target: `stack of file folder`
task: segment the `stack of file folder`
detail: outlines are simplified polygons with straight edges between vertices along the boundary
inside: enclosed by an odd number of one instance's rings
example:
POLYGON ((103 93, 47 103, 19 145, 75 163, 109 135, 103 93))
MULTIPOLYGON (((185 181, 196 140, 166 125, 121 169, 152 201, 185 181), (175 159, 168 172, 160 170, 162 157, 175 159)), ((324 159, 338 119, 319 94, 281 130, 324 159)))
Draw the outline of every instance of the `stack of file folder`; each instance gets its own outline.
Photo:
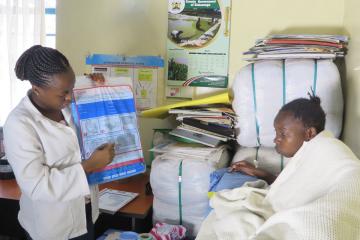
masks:
POLYGON ((344 57, 347 51, 348 37, 341 35, 296 35, 279 34, 275 35, 271 35, 265 38, 257 40, 254 47, 250 48, 248 51, 243 53, 245 56, 252 55, 254 56, 246 58, 243 60, 252 61, 270 59, 306 58, 319 59, 333 59, 337 57, 344 57))
POLYGON ((236 138, 234 129, 236 116, 230 105, 224 104, 212 104, 208 105, 202 105, 187 107, 170 109, 168 114, 176 114, 176 119, 182 123, 175 129, 170 132, 171 135, 193 142, 200 143, 207 146, 214 147, 218 146, 220 144, 236 138))

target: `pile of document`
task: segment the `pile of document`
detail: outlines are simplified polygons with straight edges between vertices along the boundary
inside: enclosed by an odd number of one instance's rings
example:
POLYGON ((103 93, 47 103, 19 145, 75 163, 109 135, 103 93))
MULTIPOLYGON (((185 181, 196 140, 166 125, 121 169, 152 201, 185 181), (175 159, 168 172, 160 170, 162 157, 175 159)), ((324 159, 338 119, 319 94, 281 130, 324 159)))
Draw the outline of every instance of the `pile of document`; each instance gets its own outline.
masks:
POLYGON ((344 57, 347 51, 348 37, 341 35, 296 35, 279 34, 275 35, 271 35, 263 39, 259 39, 255 42, 255 46, 242 54, 249 56, 243 60, 252 61, 270 59, 306 58, 321 59, 333 59, 337 57, 344 57), (248 55, 254 55, 251 57, 248 55))
POLYGON ((113 189, 104 188, 103 190, 99 192, 99 208, 100 212, 108 213, 110 214, 114 214, 128 203, 134 199, 140 194, 138 193, 130 192, 113 189))
POLYGON ((177 128, 170 132, 171 135, 193 142, 200 143, 207 146, 214 147, 218 146, 221 143, 227 142, 228 140, 235 139, 235 130, 234 128, 236 116, 230 105, 224 104, 211 104, 207 105, 201 105, 186 107, 169 109, 169 114, 176 114, 176 119, 182 123, 177 128))
POLYGON ((164 142, 153 147, 150 151, 157 153, 158 157, 160 155, 169 159, 183 159, 202 160, 206 161, 211 165, 219 169, 219 161, 221 166, 226 165, 229 159, 227 153, 228 147, 225 145, 220 145, 214 148, 203 146, 202 144, 194 143, 188 143, 178 142, 174 140, 171 140, 164 142), (225 160, 222 159, 225 158, 225 160))

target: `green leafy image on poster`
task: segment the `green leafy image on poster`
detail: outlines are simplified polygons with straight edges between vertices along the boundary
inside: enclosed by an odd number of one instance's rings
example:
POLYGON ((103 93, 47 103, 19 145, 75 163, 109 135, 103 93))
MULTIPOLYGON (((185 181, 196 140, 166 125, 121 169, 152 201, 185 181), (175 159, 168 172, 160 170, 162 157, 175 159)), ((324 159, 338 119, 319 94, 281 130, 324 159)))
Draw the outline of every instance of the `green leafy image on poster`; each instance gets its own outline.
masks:
POLYGON ((228 83, 229 33, 230 35, 230 8, 231 0, 169 0, 168 11, 167 57, 168 55, 167 70, 168 70, 167 83, 170 86, 188 86, 209 87, 226 88, 228 83))

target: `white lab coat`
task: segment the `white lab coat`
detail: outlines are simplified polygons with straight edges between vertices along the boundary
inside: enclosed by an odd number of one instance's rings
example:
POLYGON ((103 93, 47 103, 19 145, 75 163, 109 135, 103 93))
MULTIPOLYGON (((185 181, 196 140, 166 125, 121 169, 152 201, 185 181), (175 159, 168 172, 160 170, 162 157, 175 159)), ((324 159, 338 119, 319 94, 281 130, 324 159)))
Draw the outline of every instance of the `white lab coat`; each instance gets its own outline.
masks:
POLYGON ((12 167, 21 190, 20 207, 18 218, 21 225, 30 235, 35 240, 63 240, 76 237, 86 233, 85 196, 93 192, 91 196, 93 211, 93 222, 98 216, 98 208, 96 195, 97 191, 90 191, 85 172, 80 164, 81 160, 80 150, 69 109, 63 110, 64 118, 71 127, 51 120, 43 116, 35 107, 27 95, 10 114, 4 126, 4 142, 7 158, 12 167))

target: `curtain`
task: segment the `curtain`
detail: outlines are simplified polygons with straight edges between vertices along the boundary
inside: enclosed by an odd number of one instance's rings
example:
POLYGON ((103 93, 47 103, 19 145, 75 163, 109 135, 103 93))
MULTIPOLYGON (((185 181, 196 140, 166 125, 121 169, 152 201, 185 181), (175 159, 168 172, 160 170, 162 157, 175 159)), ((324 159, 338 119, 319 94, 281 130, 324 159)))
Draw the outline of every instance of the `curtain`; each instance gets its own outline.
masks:
POLYGON ((15 107, 31 86, 28 81, 21 81, 16 78, 14 70, 15 65, 18 58, 24 51, 33 45, 38 44, 42 44, 45 38, 44 17, 45 12, 44 5, 44 0, 0 0, 0 126, 3 125, 9 112, 15 107))

